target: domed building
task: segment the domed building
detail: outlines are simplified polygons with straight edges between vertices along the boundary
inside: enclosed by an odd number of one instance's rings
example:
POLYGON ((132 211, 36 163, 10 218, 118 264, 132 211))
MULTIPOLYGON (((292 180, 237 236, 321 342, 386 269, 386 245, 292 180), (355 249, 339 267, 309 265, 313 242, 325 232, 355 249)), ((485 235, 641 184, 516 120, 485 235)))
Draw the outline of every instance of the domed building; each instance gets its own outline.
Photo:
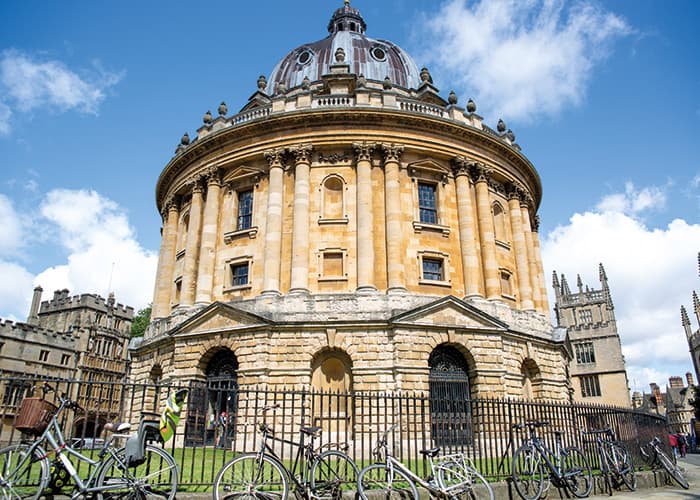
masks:
POLYGON ((327 38, 293 49, 277 63, 268 78, 260 76, 255 92, 240 112, 231 116, 223 102, 216 117, 208 112, 194 139, 185 134, 174 156, 162 171, 155 190, 163 225, 151 324, 141 342, 132 347, 132 374, 136 381, 163 379, 180 382, 226 380, 239 386, 302 387, 348 391, 426 391, 447 375, 473 396, 569 400, 566 339, 551 325, 539 245, 537 211, 542 195, 540 177, 502 121, 493 129, 484 124, 471 100, 462 108, 454 92, 442 98, 427 69, 419 69, 411 57, 393 42, 367 37, 364 16, 347 2, 330 17, 327 38))

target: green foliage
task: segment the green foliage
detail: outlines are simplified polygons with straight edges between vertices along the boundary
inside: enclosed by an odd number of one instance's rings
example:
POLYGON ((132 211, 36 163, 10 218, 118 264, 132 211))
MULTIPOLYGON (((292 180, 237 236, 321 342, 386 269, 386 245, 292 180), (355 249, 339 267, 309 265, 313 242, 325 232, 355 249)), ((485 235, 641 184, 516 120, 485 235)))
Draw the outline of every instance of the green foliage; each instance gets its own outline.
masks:
POLYGON ((143 335, 150 322, 151 310, 151 304, 145 308, 138 311, 134 317, 132 322, 131 333, 131 337, 138 337, 143 335))
POLYGON ((694 411, 694 415, 696 419, 700 420, 700 385, 693 386, 693 398, 689 402, 693 407, 694 411))

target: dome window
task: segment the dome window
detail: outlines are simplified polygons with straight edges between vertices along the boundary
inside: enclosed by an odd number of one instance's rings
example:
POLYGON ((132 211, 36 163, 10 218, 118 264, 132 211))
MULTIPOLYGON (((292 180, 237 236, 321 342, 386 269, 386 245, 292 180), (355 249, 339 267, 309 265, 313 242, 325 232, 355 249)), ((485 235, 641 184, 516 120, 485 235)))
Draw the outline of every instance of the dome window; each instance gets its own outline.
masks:
POLYGON ((374 59, 381 62, 386 60, 386 51, 384 47, 380 46, 375 46, 371 48, 370 53, 374 59))
POLYGON ((307 64, 311 61, 313 57, 313 53, 308 49, 305 49, 301 51, 297 57, 297 62, 302 65, 306 65, 307 64))

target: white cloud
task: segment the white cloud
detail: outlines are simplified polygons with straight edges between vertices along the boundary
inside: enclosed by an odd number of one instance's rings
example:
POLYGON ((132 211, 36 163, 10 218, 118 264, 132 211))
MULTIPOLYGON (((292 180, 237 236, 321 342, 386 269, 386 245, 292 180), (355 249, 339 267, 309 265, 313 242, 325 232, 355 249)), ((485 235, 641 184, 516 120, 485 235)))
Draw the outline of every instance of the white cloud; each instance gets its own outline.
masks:
POLYGON ((22 266, 16 263, 0 260, 0 275, 2 278, 0 281, 0 306, 5 312, 0 318, 16 321, 26 321, 30 303, 33 286, 32 283, 32 274, 22 266))
POLYGON ((14 208, 12 201, 6 196, 0 193, 0 227, 2 227, 2 234, 0 237, 0 256, 5 256, 13 254, 22 246, 22 233, 21 218, 14 208))
POLYGON ((631 32, 625 20, 587 1, 565 2, 561 0, 481 0, 472 3, 465 0, 452 0, 447 2, 433 15, 426 15, 427 20, 421 40, 432 49, 421 58, 433 65, 434 74, 443 76, 451 84, 461 87, 461 92, 474 98, 480 108, 503 118, 530 119, 539 113, 556 114, 565 106, 581 104, 595 66, 607 56, 608 48, 613 40, 631 32))
MULTIPOLYGON (((584 284, 600 289, 597 273, 599 263, 603 263, 607 273, 631 386, 648 391, 648 382, 655 382, 664 387, 670 375, 683 375, 692 368, 685 337, 680 321, 680 306, 690 302, 692 291, 700 286, 696 273, 697 254, 700 249, 700 224, 692 224, 680 219, 674 220, 664 228, 650 228, 634 216, 638 211, 661 205, 661 198, 654 187, 636 191, 630 184, 624 193, 606 196, 594 211, 574 214, 567 225, 559 226, 542 239, 542 257, 549 277, 553 270, 566 275, 571 286, 575 284, 576 275, 581 274, 584 284)), ((552 306, 555 300, 550 296, 552 306)))
POLYGON ((27 112, 40 108, 44 111, 65 112, 71 110, 96 115, 108 89, 116 84, 123 78, 123 74, 106 71, 97 63, 93 64, 94 69, 88 74, 81 75, 67 67, 63 62, 55 60, 40 60, 17 50, 11 49, 4 51, 0 58, 0 90, 4 97, 4 103, 0 103, 0 133, 8 134, 10 130, 10 119, 14 111, 27 112))
MULTIPOLYGON (((31 283, 39 284, 48 294, 57 289, 67 288, 73 293, 97 293, 104 296, 113 290, 118 301, 138 309, 144 307, 151 301, 158 255, 141 247, 123 209, 117 204, 94 191, 57 189, 48 193, 38 209, 40 215, 32 224, 41 226, 48 235, 46 244, 57 245, 66 252, 66 260, 41 271, 29 281, 30 285, 20 281, 0 280, 0 299, 5 295, 27 297, 31 295, 31 283)), ((27 315, 22 308, 17 308, 18 300, 6 303, 0 300, 0 317, 27 315)), ((8 263, 20 268, 19 264, 8 263)))
POLYGON ((640 190, 636 189, 633 183, 627 181, 624 193, 616 193, 605 196, 597 205, 597 210, 603 212, 610 211, 624 213, 630 215, 636 215, 648 210, 656 210, 665 207, 666 201, 666 195, 663 189, 655 186, 647 187, 640 190))

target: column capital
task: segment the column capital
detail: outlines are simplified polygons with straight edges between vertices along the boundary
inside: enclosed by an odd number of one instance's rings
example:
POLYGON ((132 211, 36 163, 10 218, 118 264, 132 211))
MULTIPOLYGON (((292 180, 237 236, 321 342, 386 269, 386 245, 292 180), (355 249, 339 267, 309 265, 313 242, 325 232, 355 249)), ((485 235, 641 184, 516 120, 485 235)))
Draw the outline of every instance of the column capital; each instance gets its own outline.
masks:
POLYGON ((207 185, 211 185, 215 184, 221 186, 222 182, 221 181, 221 169, 218 167, 209 167, 203 176, 207 180, 207 185))
POLYGON ((313 150, 313 145, 309 144, 299 144, 301 145, 296 145, 289 148, 288 151, 293 155, 295 160, 295 164, 303 163, 310 164, 311 160, 311 154, 313 150))
POLYGON ((353 149, 356 157, 356 161, 370 161, 373 152, 377 144, 364 142, 356 142, 352 144, 353 149))
POLYGON ((526 194, 526 190, 524 186, 520 183, 516 181, 510 181, 505 184, 505 188, 508 200, 516 199, 517 200, 522 200, 526 194))
POLYGON ((161 212, 162 219, 165 220, 168 218, 170 212, 178 212, 179 208, 179 199, 176 195, 172 195, 166 199, 162 207, 161 212))
POLYGON ((532 224, 531 228, 533 232, 539 232, 540 220, 540 219, 539 215, 534 215, 532 224))
POLYGON ((451 167, 455 177, 467 175, 470 175, 470 169, 476 162, 464 156, 459 155, 455 157, 451 160, 451 167))
POLYGON ((470 173, 475 183, 482 182, 488 182, 492 176, 494 171, 493 169, 480 162, 474 161, 470 166, 470 173))
POLYGON ((521 203, 521 208, 527 208, 529 212, 530 211, 533 211, 534 204, 534 200, 527 192, 523 192, 523 193, 520 199, 521 203))
POLYGON ((384 158, 385 162, 391 161, 398 162, 404 150, 404 147, 405 146, 391 143, 382 143, 381 147, 384 154, 384 158))
POLYGON ((264 151, 263 155, 267 161, 270 168, 276 167, 283 168, 284 164, 285 150, 281 148, 276 149, 264 151))
POLYGON ((191 176, 188 180, 187 178, 186 184, 193 194, 196 193, 203 193, 203 185, 202 181, 203 179, 201 175, 191 176))

